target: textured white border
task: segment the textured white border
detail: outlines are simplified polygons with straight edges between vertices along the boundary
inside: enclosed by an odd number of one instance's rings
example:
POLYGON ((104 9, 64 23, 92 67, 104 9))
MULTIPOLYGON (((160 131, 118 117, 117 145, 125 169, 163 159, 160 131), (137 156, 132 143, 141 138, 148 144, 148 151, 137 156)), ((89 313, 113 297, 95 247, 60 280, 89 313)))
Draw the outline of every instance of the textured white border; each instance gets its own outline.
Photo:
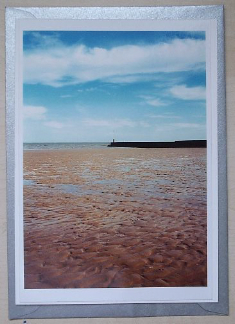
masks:
POLYGON ((218 149, 217 144, 218 140, 217 127, 217 47, 216 20, 141 20, 141 25, 138 20, 133 19, 119 20, 89 20, 25 19, 19 19, 16 23, 16 63, 15 96, 16 100, 15 109, 15 221, 15 261, 16 305, 51 304, 96 304, 129 303, 180 303, 213 302, 218 302, 218 149), (22 183, 23 175, 23 166, 22 155, 23 151, 22 142, 22 53, 22 30, 182 30, 186 31, 201 30, 206 31, 207 61, 207 138, 208 147, 207 149, 208 191, 208 283, 208 287, 166 288, 119 288, 71 289, 24 289, 23 228, 23 187, 22 183))

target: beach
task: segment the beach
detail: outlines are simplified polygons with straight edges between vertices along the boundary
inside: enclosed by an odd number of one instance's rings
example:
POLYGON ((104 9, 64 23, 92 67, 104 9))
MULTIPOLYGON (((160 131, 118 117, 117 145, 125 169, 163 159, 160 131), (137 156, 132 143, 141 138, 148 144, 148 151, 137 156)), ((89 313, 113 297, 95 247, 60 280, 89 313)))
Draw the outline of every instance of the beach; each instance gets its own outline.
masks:
POLYGON ((119 288, 142 287, 194 287, 207 285, 207 223, 206 148, 151 149, 125 148, 104 148, 24 150, 24 245, 25 289, 63 288, 119 288))

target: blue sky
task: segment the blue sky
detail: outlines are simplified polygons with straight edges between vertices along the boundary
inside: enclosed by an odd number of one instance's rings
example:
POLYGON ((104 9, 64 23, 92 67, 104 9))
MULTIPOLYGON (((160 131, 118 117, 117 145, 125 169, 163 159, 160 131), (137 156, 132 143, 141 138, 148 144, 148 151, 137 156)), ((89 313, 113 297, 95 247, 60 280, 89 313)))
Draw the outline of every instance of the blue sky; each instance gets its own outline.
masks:
POLYGON ((169 141, 191 139, 206 139, 206 83, 205 60, 205 34, 201 32, 106 32, 84 32, 80 31, 72 32, 63 31, 47 32, 32 31, 24 33, 24 88, 23 92, 24 118, 24 142, 109 142, 114 138, 118 141, 169 141))

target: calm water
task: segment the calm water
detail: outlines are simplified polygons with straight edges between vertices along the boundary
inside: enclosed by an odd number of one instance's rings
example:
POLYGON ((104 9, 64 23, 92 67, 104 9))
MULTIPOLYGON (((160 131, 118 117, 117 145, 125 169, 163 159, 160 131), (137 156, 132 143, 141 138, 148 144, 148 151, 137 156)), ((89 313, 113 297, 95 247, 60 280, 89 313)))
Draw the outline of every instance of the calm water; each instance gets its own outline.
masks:
POLYGON ((77 143, 24 143, 23 147, 25 151, 26 150, 58 150, 63 149, 61 150, 68 149, 74 149, 93 148, 104 148, 111 143, 101 142, 81 142, 77 143))

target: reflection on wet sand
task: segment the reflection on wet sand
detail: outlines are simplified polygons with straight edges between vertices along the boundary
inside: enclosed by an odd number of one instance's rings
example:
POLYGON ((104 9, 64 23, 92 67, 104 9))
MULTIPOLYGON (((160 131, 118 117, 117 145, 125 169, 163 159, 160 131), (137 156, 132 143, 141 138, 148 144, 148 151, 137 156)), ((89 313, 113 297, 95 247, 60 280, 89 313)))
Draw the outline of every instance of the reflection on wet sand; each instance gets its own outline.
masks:
POLYGON ((25 266, 25 288, 67 288, 90 287, 146 287, 203 286, 207 285, 206 240, 206 150, 202 148, 190 149, 150 149, 101 148, 101 149, 24 151, 24 222, 25 266))

